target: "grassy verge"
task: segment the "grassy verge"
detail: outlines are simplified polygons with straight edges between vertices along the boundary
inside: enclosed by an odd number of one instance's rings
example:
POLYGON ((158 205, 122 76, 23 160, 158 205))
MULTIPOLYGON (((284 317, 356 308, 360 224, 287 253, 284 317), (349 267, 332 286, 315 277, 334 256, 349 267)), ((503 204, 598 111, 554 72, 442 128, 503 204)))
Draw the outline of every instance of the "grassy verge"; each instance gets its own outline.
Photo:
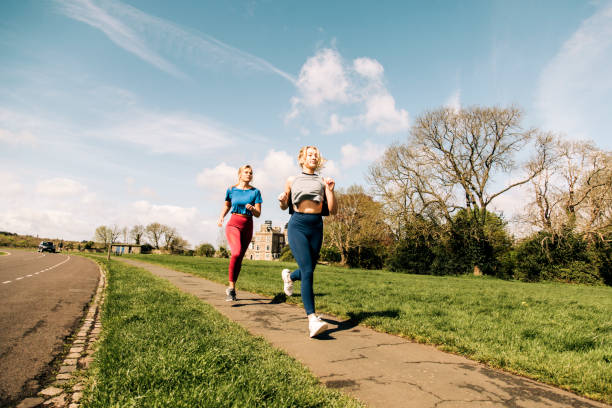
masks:
POLYGON ((359 407, 358 402, 319 384, 317 379, 299 363, 271 346, 262 339, 251 336, 242 328, 221 315, 213 308, 194 297, 183 293, 166 281, 155 277, 146 271, 113 261, 109 263, 93 257, 108 267, 108 287, 102 318, 104 330, 96 356, 96 362, 88 373, 92 387, 84 396, 82 407, 282 407, 297 406, 320 407, 359 407))
MULTIPOLYGON (((388 272, 318 266, 314 276, 317 310, 348 318, 381 331, 436 345, 443 350, 458 353, 500 368, 558 386, 595 399, 612 403, 612 288, 552 283, 527 283, 480 277, 440 277, 398 274, 388 272)), ((285 267, 294 268, 295 264, 245 260, 237 288, 272 296, 282 291, 280 270, 285 267)), ((227 260, 193 257, 141 255, 133 257, 204 277, 219 282, 227 280, 227 260)), ((300 304, 299 295, 287 301, 300 304)))

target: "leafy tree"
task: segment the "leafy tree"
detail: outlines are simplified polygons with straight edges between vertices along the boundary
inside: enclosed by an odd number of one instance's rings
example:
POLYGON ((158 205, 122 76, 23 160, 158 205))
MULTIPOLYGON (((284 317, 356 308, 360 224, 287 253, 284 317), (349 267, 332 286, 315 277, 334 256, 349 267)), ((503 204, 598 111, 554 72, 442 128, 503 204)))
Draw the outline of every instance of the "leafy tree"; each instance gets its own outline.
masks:
POLYGON ((196 248, 195 253, 197 256, 201 256, 210 257, 214 256, 215 252, 215 248, 211 244, 207 243, 202 243, 204 244, 201 244, 196 248))
POLYGON ((230 253, 229 252, 225 246, 220 246, 218 251, 215 254, 216 257, 223 258, 228 258, 230 257, 230 253))
POLYGON ((361 186, 353 185, 345 191, 340 190, 335 194, 338 202, 338 213, 325 218, 325 240, 326 245, 337 249, 340 255, 340 263, 355 266, 361 265, 361 252, 364 251, 364 259, 369 259, 368 263, 378 264, 378 261, 373 261, 373 257, 382 259, 381 243, 389 243, 391 238, 389 228, 385 221, 382 205, 366 194, 361 186), (374 252, 380 252, 376 257, 374 252))
MULTIPOLYGON (((472 246, 471 250, 483 253, 470 255, 470 259, 478 262, 487 261, 490 252, 482 238, 489 213, 487 209, 494 200, 514 188, 528 182, 541 173, 550 159, 549 154, 552 137, 532 129, 522 129, 521 124, 521 111, 515 107, 503 108, 485 108, 474 107, 457 111, 446 108, 428 112, 416 118, 407 143, 393 145, 387 149, 382 159, 370 168, 369 178, 376 196, 382 200, 388 219, 397 239, 401 240, 408 236, 411 221, 416 216, 447 229, 446 239, 452 236, 455 221, 461 223, 457 228, 465 230, 465 217, 455 217, 458 211, 465 209, 470 225, 478 226, 471 232, 480 246, 472 246), (515 172, 522 167, 523 177, 515 179, 512 183, 496 189, 492 179, 506 173, 515 172), (519 165, 515 160, 515 154, 534 142, 536 154, 529 160, 519 165)), ((478 269, 487 266, 476 263, 473 268, 478 269)))

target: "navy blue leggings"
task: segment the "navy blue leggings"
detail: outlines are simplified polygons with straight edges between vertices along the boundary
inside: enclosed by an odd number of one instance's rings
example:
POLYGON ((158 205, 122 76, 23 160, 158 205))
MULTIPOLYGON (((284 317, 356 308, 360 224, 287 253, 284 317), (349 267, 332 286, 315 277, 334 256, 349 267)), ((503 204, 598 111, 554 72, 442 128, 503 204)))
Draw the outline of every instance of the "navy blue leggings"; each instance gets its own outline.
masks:
POLYGON ((305 214, 296 212, 291 215, 288 225, 288 237, 289 243, 292 253, 298 264, 299 268, 291 273, 291 281, 301 280, 301 295, 305 310, 307 315, 314 313, 315 309, 313 285, 313 274, 319 255, 322 243, 323 235, 323 222, 321 214, 305 214))

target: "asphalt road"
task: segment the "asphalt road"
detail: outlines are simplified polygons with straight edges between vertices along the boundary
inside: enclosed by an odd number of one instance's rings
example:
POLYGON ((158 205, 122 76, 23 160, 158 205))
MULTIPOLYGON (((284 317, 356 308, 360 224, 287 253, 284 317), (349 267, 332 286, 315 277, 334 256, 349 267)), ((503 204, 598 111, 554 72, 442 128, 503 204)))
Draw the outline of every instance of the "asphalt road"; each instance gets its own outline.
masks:
POLYGON ((11 254, 0 257, 0 406, 6 406, 37 391, 39 384, 49 372, 51 363, 63 350, 64 341, 80 321, 87 305, 94 293, 99 279, 99 268, 93 261, 73 255, 30 252, 12 249, 1 249, 11 254))

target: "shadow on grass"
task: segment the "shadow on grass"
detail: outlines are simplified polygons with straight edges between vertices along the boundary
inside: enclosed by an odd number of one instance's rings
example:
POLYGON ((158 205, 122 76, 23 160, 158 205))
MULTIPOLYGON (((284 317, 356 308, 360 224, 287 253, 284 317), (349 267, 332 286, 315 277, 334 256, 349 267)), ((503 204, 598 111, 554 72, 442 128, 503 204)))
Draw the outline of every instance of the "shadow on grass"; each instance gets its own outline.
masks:
POLYGON ((329 318, 323 318, 322 320, 337 326, 336 327, 328 330, 318 336, 319 339, 324 340, 329 340, 334 339, 331 335, 333 332, 344 331, 353 329, 366 319, 373 317, 394 318, 398 318, 400 313, 399 309, 392 309, 390 310, 372 311, 348 312, 349 318, 343 321, 340 321, 329 318))

